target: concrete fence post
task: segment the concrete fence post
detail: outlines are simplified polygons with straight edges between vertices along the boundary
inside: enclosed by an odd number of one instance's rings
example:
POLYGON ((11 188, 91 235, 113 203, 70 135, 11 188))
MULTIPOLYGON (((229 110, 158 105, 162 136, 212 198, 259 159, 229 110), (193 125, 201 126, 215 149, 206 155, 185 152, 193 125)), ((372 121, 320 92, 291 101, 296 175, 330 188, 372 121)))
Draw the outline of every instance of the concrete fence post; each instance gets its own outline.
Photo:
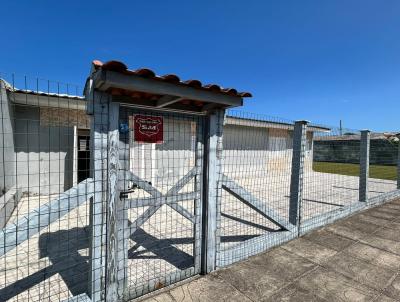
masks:
POLYGON ((300 208, 300 204, 302 199, 303 183, 304 160, 305 156, 307 139, 306 135, 308 122, 306 121, 296 121, 294 126, 293 145, 292 166, 291 175, 290 192, 289 215, 289 222, 293 225, 298 226, 299 222, 300 208))
POLYGON ((90 91, 92 92, 92 112, 90 134, 91 173, 94 183, 94 194, 90 201, 89 227, 90 225, 89 248, 89 294, 91 301, 96 302, 105 301, 105 276, 106 248, 106 212, 107 214, 106 206, 107 168, 107 148, 108 134, 109 96, 103 93, 90 91))
POLYGON ((94 193, 90 203, 90 228, 89 267, 90 265, 88 292, 92 302, 113 301, 122 300, 126 283, 126 268, 127 252, 123 238, 123 227, 125 223, 123 205, 119 197, 118 176, 120 167, 119 158, 119 132, 118 128, 119 114, 119 104, 111 101, 111 96, 105 93, 94 91, 92 100, 91 139, 90 145, 91 151, 91 172, 94 183, 94 193))
POLYGON ((203 180, 203 184, 202 235, 202 258, 201 273, 206 274, 216 269, 217 248, 219 238, 218 233, 218 221, 220 214, 221 197, 222 193, 221 174, 222 139, 224 116, 224 110, 216 110, 209 115, 206 119, 204 142, 203 180))
POLYGON ((398 143, 398 151, 397 168, 397 189, 400 189, 400 134, 397 135, 397 136, 399 140, 398 143))
POLYGON ((360 166, 359 189, 359 202, 366 202, 368 199, 368 186, 369 168, 370 146, 370 130, 361 130, 360 149, 360 166))
POLYGON ((127 222, 123 203, 120 199, 120 193, 118 185, 119 181, 119 173, 120 167, 119 154, 120 156, 119 147, 120 140, 119 137, 119 103, 113 102, 108 103, 108 133, 107 156, 107 218, 106 223, 107 227, 106 240, 106 245, 107 249, 106 256, 106 301, 122 301, 125 291, 127 275, 126 271, 127 269, 128 246, 124 239, 124 233, 127 222))

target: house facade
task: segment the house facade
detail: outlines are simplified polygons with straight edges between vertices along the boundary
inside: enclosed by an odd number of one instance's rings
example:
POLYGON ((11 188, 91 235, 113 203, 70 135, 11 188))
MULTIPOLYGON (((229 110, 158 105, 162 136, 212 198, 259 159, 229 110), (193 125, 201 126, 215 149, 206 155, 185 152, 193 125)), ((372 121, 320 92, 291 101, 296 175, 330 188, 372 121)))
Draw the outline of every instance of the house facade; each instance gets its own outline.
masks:
POLYGON ((3 178, 1 182, 1 190, 5 192, 14 186, 27 193, 43 195, 50 194, 57 194, 66 190, 78 181, 78 164, 83 164, 78 161, 78 153, 81 149, 90 147, 78 143, 79 137, 83 141, 84 137, 89 135, 89 118, 85 113, 86 102, 83 97, 52 94, 14 89, 6 81, 1 81, 1 104, 6 110, 2 111, 2 145, 4 157, 0 166, 3 171, 0 172, 3 178))

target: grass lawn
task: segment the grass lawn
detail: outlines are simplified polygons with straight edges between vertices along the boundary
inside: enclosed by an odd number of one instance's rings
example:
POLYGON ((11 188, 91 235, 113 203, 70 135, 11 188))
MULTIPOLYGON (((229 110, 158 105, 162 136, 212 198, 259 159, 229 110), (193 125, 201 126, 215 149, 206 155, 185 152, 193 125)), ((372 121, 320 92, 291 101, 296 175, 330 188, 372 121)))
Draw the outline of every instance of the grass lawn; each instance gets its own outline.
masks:
MULTIPOLYGON (((326 162, 313 162, 313 170, 317 172, 329 173, 336 174, 352 176, 359 176, 359 172, 360 168, 358 164, 338 163, 326 162)), ((369 176, 372 178, 384 179, 389 180, 397 180, 397 166, 370 165, 370 171, 369 176)))

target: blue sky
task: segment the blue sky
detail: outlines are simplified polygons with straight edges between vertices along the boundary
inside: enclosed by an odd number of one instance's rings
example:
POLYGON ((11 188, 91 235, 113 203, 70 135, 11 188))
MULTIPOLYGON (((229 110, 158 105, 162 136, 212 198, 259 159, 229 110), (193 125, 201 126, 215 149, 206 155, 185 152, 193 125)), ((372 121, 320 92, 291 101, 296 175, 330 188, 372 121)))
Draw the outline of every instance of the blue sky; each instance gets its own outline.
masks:
POLYGON ((341 118, 346 127, 379 130, 400 130, 400 4, 399 0, 271 1, 38 1, 3 1, 0 14, 0 25, 2 29, 0 53, 0 71, 21 75, 38 76, 48 79, 83 85, 93 59, 108 60, 112 59, 123 60, 130 68, 149 67, 159 74, 176 73, 183 79, 195 78, 207 83, 218 83, 224 86, 252 92, 255 97, 247 100, 242 110, 291 119, 304 119, 328 125, 338 125, 341 118))

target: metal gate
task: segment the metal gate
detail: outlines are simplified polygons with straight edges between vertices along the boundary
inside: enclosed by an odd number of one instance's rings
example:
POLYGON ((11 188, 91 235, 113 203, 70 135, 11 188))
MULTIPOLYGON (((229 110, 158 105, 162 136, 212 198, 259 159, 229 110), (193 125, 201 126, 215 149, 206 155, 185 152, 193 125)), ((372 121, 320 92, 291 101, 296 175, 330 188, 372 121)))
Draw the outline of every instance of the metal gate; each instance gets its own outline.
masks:
POLYGON ((124 245, 128 250, 126 263, 127 287, 126 298, 130 299, 194 275, 200 272, 201 234, 201 188, 203 151, 201 141, 203 137, 202 130, 203 117, 201 116, 132 109, 128 107, 120 107, 120 168, 128 172, 122 185, 121 198, 127 217, 128 225, 124 235, 124 245), (149 122, 156 121, 158 130, 163 132, 162 139, 155 142, 144 142, 147 136, 139 138, 142 134, 139 122, 149 122))

